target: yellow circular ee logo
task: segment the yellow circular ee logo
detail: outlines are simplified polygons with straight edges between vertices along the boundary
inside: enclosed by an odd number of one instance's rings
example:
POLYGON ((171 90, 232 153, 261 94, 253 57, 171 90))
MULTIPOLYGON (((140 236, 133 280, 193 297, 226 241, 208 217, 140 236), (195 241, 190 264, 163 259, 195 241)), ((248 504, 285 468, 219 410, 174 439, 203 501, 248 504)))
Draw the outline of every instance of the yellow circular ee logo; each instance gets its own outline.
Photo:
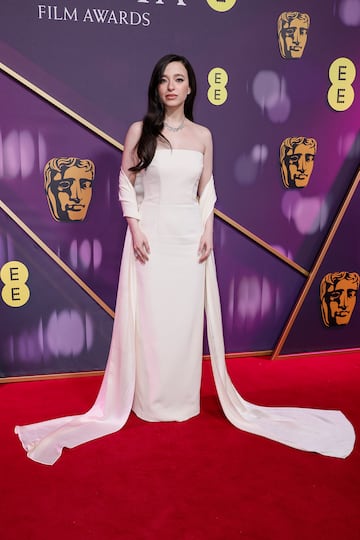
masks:
POLYGON ((228 11, 235 5, 237 0, 207 0, 208 5, 213 9, 216 11, 220 12, 224 12, 228 11))
POLYGON ((22 263, 18 261, 9 261, 3 265, 0 271, 0 277, 4 285, 2 289, 1 294, 4 303, 11 307, 21 307, 28 302, 30 295, 30 290, 26 284, 29 274, 27 267, 22 263))
POLYGON ((228 80, 228 74, 223 68, 217 67, 211 70, 208 75, 208 79, 209 87, 207 95, 209 102, 215 105, 222 105, 227 99, 228 93, 226 87, 228 80))
POLYGON ((329 71, 329 78, 331 83, 332 83, 328 91, 328 103, 335 111, 345 111, 352 105, 355 96, 354 89, 352 85, 356 76, 356 69, 354 63, 348 58, 342 57, 334 60, 330 66, 329 71))

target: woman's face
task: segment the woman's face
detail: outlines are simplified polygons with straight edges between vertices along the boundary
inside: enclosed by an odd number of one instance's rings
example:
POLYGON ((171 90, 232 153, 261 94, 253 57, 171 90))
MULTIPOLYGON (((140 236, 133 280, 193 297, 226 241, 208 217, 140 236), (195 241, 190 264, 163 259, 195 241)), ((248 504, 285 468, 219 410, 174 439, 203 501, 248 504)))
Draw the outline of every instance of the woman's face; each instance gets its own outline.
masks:
POLYGON ((187 97, 191 90, 189 84, 189 80, 187 71, 184 65, 180 62, 171 62, 166 67, 158 86, 159 97, 162 103, 167 107, 177 107, 184 104, 187 97))

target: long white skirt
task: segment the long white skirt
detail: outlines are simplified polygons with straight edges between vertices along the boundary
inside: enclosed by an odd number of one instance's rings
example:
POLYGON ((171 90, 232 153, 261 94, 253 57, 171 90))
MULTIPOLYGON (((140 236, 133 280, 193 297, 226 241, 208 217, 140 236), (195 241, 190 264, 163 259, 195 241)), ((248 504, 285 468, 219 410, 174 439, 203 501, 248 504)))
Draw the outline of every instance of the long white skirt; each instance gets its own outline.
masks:
MULTIPOLYGON (((156 287, 146 287, 148 280, 154 285, 160 274, 147 262, 148 268, 141 269, 134 259, 130 235, 128 232, 125 242, 120 275, 112 340, 107 366, 100 391, 93 407, 85 414, 60 418, 15 428, 29 458, 44 464, 52 464, 59 458, 64 447, 70 448, 118 430, 124 425, 132 409, 145 420, 184 420, 198 413, 201 370, 201 340, 204 303, 207 321, 207 330, 212 367, 218 395, 225 415, 239 429, 269 438, 295 448, 343 458, 350 454, 354 446, 355 436, 353 426, 340 411, 326 411, 317 409, 268 407, 257 406, 242 399, 232 383, 226 369, 220 305, 214 258, 210 257, 205 264, 187 268, 181 266, 183 246, 179 246, 179 259, 175 261, 173 270, 156 283, 156 287), (181 307, 174 315, 174 325, 160 318, 168 317, 174 291, 174 276, 180 283, 189 283, 189 271, 194 288, 184 292, 184 305, 193 299, 200 312, 193 310, 193 318, 183 320, 181 307), (173 357, 182 358, 185 365, 174 368, 173 357), (163 289, 162 299, 163 305, 159 305, 159 296, 152 293, 159 287, 163 289), (155 343, 156 355, 141 349, 155 343), (205 296, 204 302, 199 301, 199 289, 205 296), (153 326, 148 322, 153 316, 153 326)), ((214 184, 210 181, 203 192, 200 202, 202 222, 206 220, 213 208, 215 199, 214 184)), ((161 257, 167 257, 166 248, 152 244, 153 258, 161 264, 161 257)), ((184 249, 193 250, 195 246, 187 245, 184 249)))

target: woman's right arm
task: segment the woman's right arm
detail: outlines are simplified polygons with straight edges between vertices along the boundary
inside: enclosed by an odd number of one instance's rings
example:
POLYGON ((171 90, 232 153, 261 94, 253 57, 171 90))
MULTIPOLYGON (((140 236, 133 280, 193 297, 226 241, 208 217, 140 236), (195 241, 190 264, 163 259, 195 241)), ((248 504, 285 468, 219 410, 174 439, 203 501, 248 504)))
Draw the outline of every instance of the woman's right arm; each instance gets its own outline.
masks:
MULTIPOLYGON (((139 162, 136 150, 136 146, 141 134, 142 128, 142 122, 136 122, 130 126, 125 139, 122 161, 122 169, 133 185, 135 184, 136 174, 135 172, 129 169, 139 162)), ((150 252, 150 247, 146 236, 142 231, 139 224, 139 220, 135 218, 125 216, 132 236, 133 247, 136 258, 143 264, 148 260, 150 252)))
POLYGON ((133 184, 135 183, 136 172, 128 170, 137 164, 139 160, 137 154, 136 147, 141 135, 142 127, 142 122, 134 122, 129 128, 125 138, 123 154, 122 161, 122 169, 133 184))

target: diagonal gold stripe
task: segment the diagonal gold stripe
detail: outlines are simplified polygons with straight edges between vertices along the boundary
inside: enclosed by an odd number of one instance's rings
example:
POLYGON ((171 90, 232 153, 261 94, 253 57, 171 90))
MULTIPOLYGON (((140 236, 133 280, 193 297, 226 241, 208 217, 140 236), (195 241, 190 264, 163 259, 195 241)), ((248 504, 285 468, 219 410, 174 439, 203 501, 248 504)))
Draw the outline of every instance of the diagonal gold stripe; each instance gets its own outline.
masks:
POLYGON ((114 319, 114 312, 91 288, 68 266, 32 231, 4 202, 0 198, 0 209, 4 211, 38 246, 65 272, 107 313, 114 319))
POLYGON ((112 145, 121 150, 123 150, 123 145, 90 122, 68 107, 26 79, 4 64, 0 62, 0 69, 29 89, 40 96, 44 99, 88 129, 112 145))
POLYGON ((299 272, 307 277, 310 273, 308 271, 290 259, 280 253, 276 250, 269 244, 264 241, 259 237, 252 233, 247 229, 220 211, 215 208, 215 215, 230 225, 238 231, 263 248, 269 252, 273 255, 281 260, 299 272))
POLYGON ((360 181, 360 168, 359 168, 344 200, 335 218, 318 256, 315 261, 308 278, 289 318, 285 326, 272 355, 272 359, 274 359, 279 355, 284 344, 300 310, 314 280, 339 226, 354 194, 360 181))

